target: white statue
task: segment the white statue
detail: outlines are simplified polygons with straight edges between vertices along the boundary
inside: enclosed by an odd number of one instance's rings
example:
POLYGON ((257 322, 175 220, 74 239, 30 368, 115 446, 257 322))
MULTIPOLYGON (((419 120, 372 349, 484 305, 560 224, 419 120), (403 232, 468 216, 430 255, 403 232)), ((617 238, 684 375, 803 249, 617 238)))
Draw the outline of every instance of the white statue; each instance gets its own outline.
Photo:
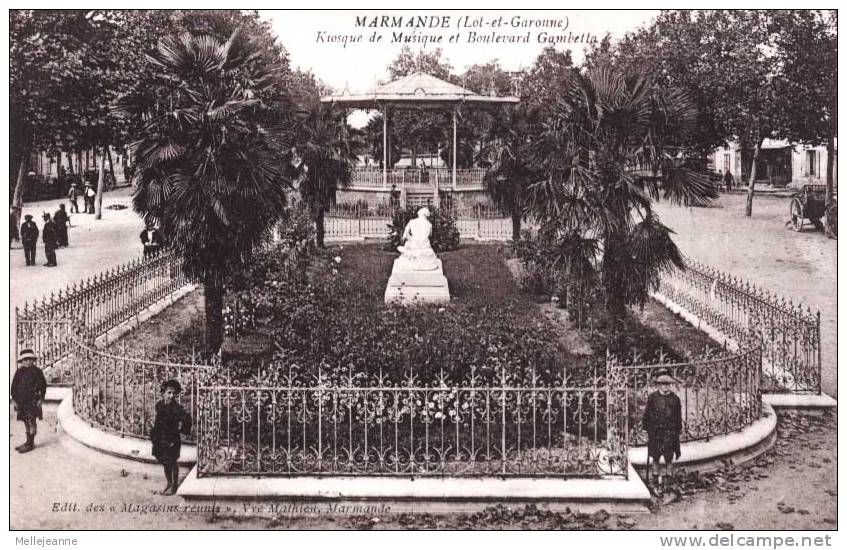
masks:
POLYGON ((428 208, 424 207, 418 210, 418 217, 408 222, 401 237, 401 242, 405 241, 405 245, 397 247, 405 268, 416 271, 425 271, 437 269, 439 265, 429 240, 432 230, 432 225, 427 218, 431 215, 428 208))

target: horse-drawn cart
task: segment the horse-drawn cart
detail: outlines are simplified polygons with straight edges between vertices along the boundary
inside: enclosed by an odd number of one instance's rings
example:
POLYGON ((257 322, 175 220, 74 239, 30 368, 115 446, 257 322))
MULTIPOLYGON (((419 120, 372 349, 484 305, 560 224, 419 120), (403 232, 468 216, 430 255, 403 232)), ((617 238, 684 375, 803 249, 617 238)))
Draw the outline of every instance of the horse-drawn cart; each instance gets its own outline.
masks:
MULTIPOLYGON (((824 216, 834 217, 835 211, 834 200, 828 213, 826 203, 826 186, 807 184, 802 187, 793 197, 790 204, 790 218, 788 223, 794 231, 800 232, 803 228, 805 220, 809 220, 816 229, 826 232, 823 224, 821 221, 824 216)), ((832 220, 827 219, 827 225, 835 225, 830 223, 832 220)))

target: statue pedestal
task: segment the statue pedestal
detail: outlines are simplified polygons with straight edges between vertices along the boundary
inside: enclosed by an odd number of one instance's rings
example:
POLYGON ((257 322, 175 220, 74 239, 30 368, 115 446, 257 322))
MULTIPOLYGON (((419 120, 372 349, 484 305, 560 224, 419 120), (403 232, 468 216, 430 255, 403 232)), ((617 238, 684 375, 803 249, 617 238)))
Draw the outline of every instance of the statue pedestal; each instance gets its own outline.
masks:
POLYGON ((398 303, 404 305, 411 305, 417 303, 446 303, 450 302, 450 296, 447 278, 443 274, 441 260, 436 258, 437 268, 429 270, 414 270, 402 256, 394 261, 392 272, 385 291, 385 303, 398 303))

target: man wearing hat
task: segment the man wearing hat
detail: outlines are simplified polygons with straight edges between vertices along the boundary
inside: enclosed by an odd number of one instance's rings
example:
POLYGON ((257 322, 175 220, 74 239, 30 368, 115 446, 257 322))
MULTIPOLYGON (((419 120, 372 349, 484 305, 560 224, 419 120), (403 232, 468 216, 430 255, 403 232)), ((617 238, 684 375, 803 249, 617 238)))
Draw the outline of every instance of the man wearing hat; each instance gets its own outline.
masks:
POLYGON ((173 378, 164 382, 161 386, 162 399, 156 403, 154 424, 150 434, 152 445, 152 454, 164 467, 167 485, 161 494, 166 495, 172 495, 176 493, 179 483, 179 472, 178 461, 181 450, 181 434, 189 434, 191 430, 191 417, 176 399, 182 391, 180 383, 173 378))
POLYGON ((661 372, 654 382, 658 389, 649 395, 643 418, 642 424, 648 435, 648 458, 652 461, 653 473, 658 483, 659 491, 663 488, 663 477, 660 467, 660 459, 664 458, 665 468, 664 477, 672 475, 672 464, 674 459, 680 457, 680 433, 682 428, 681 405, 679 397, 671 391, 671 385, 677 382, 666 372, 661 372))
POLYGON ((26 442, 15 449, 19 452, 26 453, 33 450, 37 427, 37 419, 42 419, 43 415, 41 405, 46 393, 47 384, 41 369, 36 366, 37 355, 30 349, 25 349, 20 352, 18 359, 18 367, 13 376, 10 393, 17 412, 17 418, 24 423, 26 431, 26 442))
POLYGON ((93 187, 91 183, 86 183, 84 194, 85 212, 91 214, 95 213, 95 202, 96 192, 93 187))
POLYGON ((33 216, 28 214, 24 216, 25 220, 23 224, 21 225, 20 234, 25 254, 26 266, 35 266, 35 255, 37 242, 39 235, 39 230, 35 222, 32 221, 33 216))
POLYGON ((43 217, 45 223, 43 227, 42 238, 44 245, 47 262, 44 266, 53 267, 57 266, 56 256, 55 252, 58 246, 58 232, 54 222, 52 221, 49 212, 44 212, 43 217))

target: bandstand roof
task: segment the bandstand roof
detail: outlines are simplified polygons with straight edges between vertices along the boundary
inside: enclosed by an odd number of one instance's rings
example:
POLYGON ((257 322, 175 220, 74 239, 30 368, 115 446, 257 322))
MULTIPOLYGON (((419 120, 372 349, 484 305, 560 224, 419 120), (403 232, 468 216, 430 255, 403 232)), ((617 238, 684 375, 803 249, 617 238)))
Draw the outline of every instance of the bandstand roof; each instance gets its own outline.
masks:
POLYGON ((520 102, 519 98, 510 96, 502 97, 481 95, 456 85, 422 72, 416 72, 378 87, 369 93, 361 94, 345 94, 321 97, 323 103, 332 103, 351 108, 376 109, 392 104, 396 106, 443 106, 459 104, 514 104, 520 102))

